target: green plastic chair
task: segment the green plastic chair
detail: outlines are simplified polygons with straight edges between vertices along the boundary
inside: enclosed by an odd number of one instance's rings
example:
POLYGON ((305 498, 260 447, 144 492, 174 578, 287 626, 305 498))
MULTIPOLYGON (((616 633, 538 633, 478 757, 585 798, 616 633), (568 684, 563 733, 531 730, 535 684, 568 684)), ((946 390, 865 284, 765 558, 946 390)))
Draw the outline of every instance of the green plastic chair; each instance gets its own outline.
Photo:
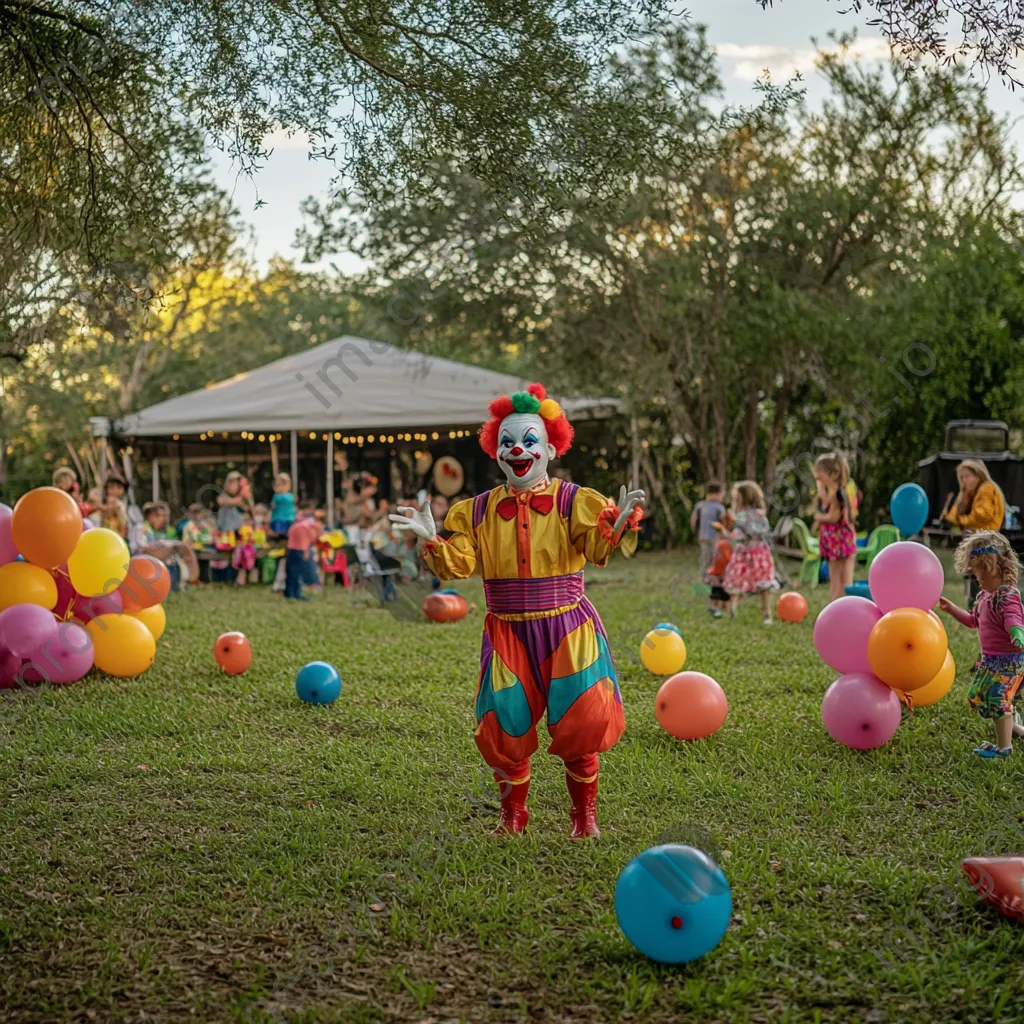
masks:
POLYGON ((792 521, 791 533, 797 542, 802 555, 800 570, 800 584, 816 587, 819 581, 820 563, 819 545, 817 539, 812 537, 809 529, 805 522, 801 519, 794 517, 792 521))
POLYGON ((868 539, 868 543, 866 547, 858 549, 857 556, 858 561, 863 561, 869 569, 873 561, 880 551, 885 547, 900 540, 899 530, 893 524, 883 524, 871 532, 868 539))

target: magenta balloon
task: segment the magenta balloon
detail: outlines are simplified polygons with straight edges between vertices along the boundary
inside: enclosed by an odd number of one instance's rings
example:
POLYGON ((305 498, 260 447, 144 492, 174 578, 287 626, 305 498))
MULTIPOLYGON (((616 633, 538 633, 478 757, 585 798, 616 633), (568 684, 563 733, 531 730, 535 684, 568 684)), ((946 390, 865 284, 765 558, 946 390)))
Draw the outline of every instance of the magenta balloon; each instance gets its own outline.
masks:
POLYGON ((846 596, 830 603, 819 614, 814 625, 813 637, 816 650, 826 664, 839 673, 863 672, 870 673, 867 651, 868 636, 883 614, 871 600, 857 596, 846 596))
POLYGON ((37 682, 45 680, 53 684, 65 684, 77 681, 84 677, 93 666, 94 650, 91 636, 81 625, 71 622, 60 623, 56 639, 47 642, 29 658, 23 672, 26 681, 37 682))
POLYGON ((5 646, 0 645, 0 690, 13 688, 17 687, 17 676, 23 660, 8 651, 5 646))
POLYGON ((900 724, 901 714, 900 701, 890 687, 871 674, 858 672, 842 675, 827 689, 822 702, 822 720, 827 731, 834 739, 852 749, 865 750, 880 747, 892 738, 900 724))
POLYGON ((7 505, 0 503, 0 566, 16 560, 18 556, 18 551, 11 537, 11 527, 12 509, 7 505))
POLYGON ((87 623, 97 616, 105 614, 121 614, 123 610, 123 596, 117 589, 106 594, 88 597, 77 595, 73 604, 73 616, 83 622, 87 623))
POLYGON ((17 604, 0 612, 0 644, 17 657, 24 658, 43 646, 48 639, 57 635, 58 622, 51 612, 37 605, 27 604, 17 604))
POLYGON ((942 565, 937 556, 923 544, 911 542, 899 542, 887 546, 876 556, 869 570, 869 587, 874 601, 883 614, 898 608, 912 607, 927 611, 934 607, 940 598, 944 584, 944 573, 942 565))

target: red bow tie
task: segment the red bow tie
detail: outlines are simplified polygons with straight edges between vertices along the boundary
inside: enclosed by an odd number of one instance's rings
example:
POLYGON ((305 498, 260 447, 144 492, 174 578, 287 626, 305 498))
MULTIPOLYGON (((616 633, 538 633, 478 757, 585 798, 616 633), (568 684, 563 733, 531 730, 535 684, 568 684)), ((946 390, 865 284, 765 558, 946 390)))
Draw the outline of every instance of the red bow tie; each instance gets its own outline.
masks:
MULTIPOLYGON (((530 497, 529 504, 530 508, 542 515, 550 514, 554 504, 553 496, 549 494, 535 494, 530 497)), ((498 502, 496 508, 497 512, 503 519, 508 520, 515 518, 517 511, 518 499, 514 496, 508 496, 498 502)))

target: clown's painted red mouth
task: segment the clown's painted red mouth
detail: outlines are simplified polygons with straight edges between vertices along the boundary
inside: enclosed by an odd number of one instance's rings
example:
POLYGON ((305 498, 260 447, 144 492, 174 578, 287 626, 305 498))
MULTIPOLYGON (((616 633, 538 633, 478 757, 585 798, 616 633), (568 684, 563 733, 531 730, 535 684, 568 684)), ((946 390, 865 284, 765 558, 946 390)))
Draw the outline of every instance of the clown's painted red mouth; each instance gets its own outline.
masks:
POLYGON ((522 477, 528 474, 534 464, 534 460, 530 457, 521 459, 506 459, 505 461, 511 468, 516 477, 522 477))

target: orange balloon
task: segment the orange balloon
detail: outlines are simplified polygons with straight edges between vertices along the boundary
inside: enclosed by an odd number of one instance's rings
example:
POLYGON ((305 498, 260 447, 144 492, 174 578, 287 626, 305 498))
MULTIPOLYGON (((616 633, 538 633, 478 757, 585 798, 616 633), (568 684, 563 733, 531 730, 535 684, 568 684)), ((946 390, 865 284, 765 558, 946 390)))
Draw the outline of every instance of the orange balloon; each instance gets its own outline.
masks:
POLYGON ((899 608, 886 613, 875 625, 868 638, 867 653, 872 672, 890 686, 909 693, 925 686, 934 679, 942 668, 948 649, 948 643, 944 629, 928 612, 915 608, 899 608))
POLYGON ((801 594, 794 592, 788 592, 781 595, 776 604, 776 612, 782 621, 795 623, 803 621, 808 611, 808 605, 806 600, 801 594))
POLYGON ((213 649, 214 658, 222 670, 229 675, 239 675, 244 673, 250 666, 252 662, 252 652, 250 643, 245 635, 240 632, 228 632, 218 637, 213 649))
POLYGON ((692 671, 685 671, 673 675, 662 684, 655 699, 655 711, 658 722, 665 730, 678 739, 691 740, 701 739, 711 735, 721 727, 728 715, 728 702, 722 688, 715 680, 703 673, 692 671))
POLYGON ((130 614, 155 606, 165 600, 170 590, 171 582, 169 572, 165 564, 152 555, 134 555, 130 561, 127 575, 118 589, 123 601, 123 612, 130 614))
POLYGON ((40 487, 26 493, 15 505, 11 519, 11 537, 20 554, 29 562, 48 570, 56 568, 66 562, 75 549, 82 534, 82 517, 78 506, 70 494, 55 487, 40 487))
MULTIPOLYGON (((947 650, 945 660, 938 674, 928 683, 913 692, 911 700, 914 708, 933 705, 943 698, 950 690, 955 680, 956 668, 951 652, 947 650)), ((893 688, 899 698, 906 704, 906 692, 893 688)))

